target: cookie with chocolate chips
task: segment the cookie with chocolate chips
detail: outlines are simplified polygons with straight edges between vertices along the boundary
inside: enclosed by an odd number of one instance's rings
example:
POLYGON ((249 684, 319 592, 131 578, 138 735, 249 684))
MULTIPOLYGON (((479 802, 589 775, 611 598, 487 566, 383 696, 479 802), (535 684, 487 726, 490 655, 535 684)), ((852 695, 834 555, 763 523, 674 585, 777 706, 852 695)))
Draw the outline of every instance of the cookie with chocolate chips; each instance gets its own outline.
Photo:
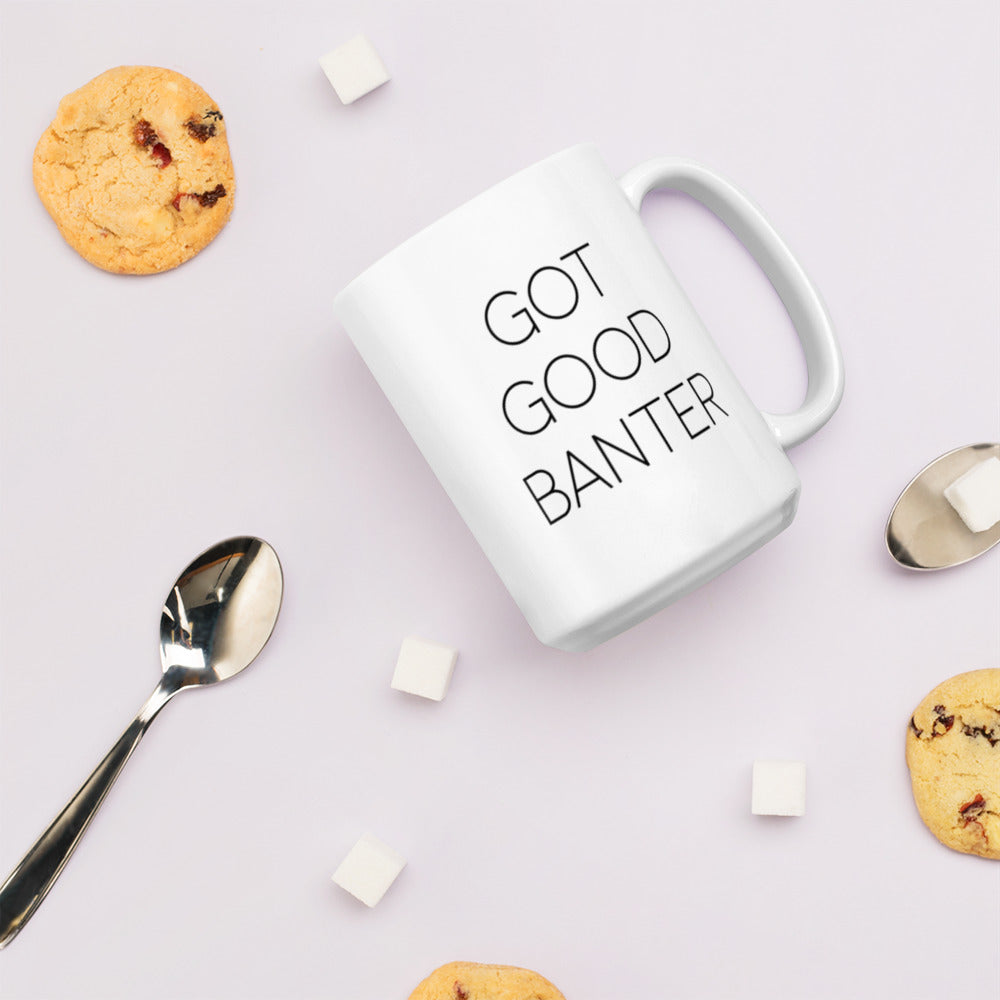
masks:
POLYGON ((926 825, 943 844, 958 851, 1000 860, 1000 669, 985 669, 960 674, 940 684, 925 697, 910 719, 906 743, 906 759, 910 772, 914 798, 919 812, 926 825))
POLYGON ((33 173, 36 190, 66 241, 87 260, 104 270, 124 274, 150 274, 174 268, 202 250, 224 227, 232 210, 235 184, 224 119, 216 104, 200 86, 173 70, 145 66, 124 66, 106 71, 61 100, 54 120, 40 138, 34 154, 33 173))
POLYGON ((484 964, 458 961, 440 967, 418 985, 408 1000, 565 1000, 564 995, 546 979, 533 971, 512 966, 484 964))

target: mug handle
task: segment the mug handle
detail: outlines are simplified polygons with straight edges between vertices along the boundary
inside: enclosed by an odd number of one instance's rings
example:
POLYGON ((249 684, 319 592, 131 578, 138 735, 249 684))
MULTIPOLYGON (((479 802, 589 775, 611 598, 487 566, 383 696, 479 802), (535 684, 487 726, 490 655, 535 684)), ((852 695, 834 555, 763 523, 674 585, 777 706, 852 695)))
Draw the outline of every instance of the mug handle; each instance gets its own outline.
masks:
POLYGON ((804 401, 797 411, 785 414, 762 413, 782 447, 787 449, 807 439, 824 425, 839 405, 844 387, 843 361, 829 316, 818 293, 789 249, 762 213, 745 194, 729 182, 699 164, 676 158, 658 158, 637 165, 618 180, 637 212, 646 195, 655 188, 674 189, 695 198, 722 220, 749 252, 773 285, 795 328, 804 352, 807 371, 807 388, 804 401))

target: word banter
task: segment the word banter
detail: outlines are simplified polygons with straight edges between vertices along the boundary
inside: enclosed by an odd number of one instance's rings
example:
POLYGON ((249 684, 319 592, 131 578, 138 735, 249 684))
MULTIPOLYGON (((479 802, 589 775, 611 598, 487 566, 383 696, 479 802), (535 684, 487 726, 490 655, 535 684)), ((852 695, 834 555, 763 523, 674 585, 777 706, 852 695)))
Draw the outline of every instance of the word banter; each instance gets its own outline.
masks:
MULTIPOLYGON (((532 438, 545 433, 570 411, 580 412, 599 396, 603 385, 627 382, 663 363, 661 388, 649 397, 651 379, 645 377, 634 405, 585 434, 573 449, 561 448, 545 466, 532 469, 521 478, 528 494, 549 525, 555 524, 583 506, 585 492, 599 486, 587 499, 623 484, 627 474, 672 454, 683 441, 695 441, 730 415, 717 398, 710 377, 700 370, 679 376, 668 371, 672 344, 667 327, 652 310, 640 308, 627 313, 617 325, 607 325, 581 340, 572 353, 562 349, 540 369, 510 383, 500 396, 500 413, 511 432, 532 438)), ((590 243, 582 243, 532 272, 521 290, 503 288, 488 298, 483 316, 487 333, 500 344, 513 349, 544 333, 550 325, 567 319, 605 295, 589 255, 590 243)))
POLYGON ((666 430, 668 424, 679 424, 688 439, 693 440, 717 425, 712 409, 722 416, 729 414, 715 401, 711 384, 701 372, 694 374, 619 418, 617 427, 605 435, 591 434, 585 445, 588 449, 585 458, 569 448, 559 462, 564 475, 559 478, 548 468, 536 469, 523 478, 523 482, 549 524, 554 524, 582 505, 582 494, 589 487, 600 485, 609 489, 623 482, 622 469, 634 463, 648 468, 655 456, 675 452, 666 430))

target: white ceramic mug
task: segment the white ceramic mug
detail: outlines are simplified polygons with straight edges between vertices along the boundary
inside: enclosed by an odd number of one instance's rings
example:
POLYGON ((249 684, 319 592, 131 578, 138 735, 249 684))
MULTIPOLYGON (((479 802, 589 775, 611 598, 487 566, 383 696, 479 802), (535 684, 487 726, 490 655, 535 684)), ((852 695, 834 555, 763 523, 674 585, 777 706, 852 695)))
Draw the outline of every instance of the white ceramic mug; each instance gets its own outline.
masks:
POLYGON ((585 144, 557 154, 500 183, 413 237, 367 270, 336 297, 335 313, 540 640, 563 650, 585 650, 640 621, 733 564, 784 529, 794 517, 801 484, 784 451, 819 429, 838 406, 844 383, 841 357, 824 305, 798 263, 758 209, 731 184, 699 165, 676 159, 653 159, 616 180, 593 147, 585 144), (639 205, 651 188, 685 191, 716 213, 752 253, 783 301, 804 347, 808 378, 805 401, 794 414, 761 414, 736 380, 640 220, 639 205))

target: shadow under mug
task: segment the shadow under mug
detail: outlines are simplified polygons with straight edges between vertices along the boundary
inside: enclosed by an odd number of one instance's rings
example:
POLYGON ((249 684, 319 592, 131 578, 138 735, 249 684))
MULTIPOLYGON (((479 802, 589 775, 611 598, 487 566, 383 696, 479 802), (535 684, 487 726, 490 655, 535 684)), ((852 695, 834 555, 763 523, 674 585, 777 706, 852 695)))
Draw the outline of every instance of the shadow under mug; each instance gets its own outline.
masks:
POLYGON ((801 484, 784 451, 817 431, 835 411, 843 392, 843 365, 826 309, 805 273, 762 213, 734 186, 699 164, 672 158, 653 159, 615 179, 591 144, 554 155, 500 183, 411 238, 355 279, 335 299, 335 313, 541 642, 568 651, 586 650, 639 622, 743 558, 784 529, 793 520, 801 484), (641 200, 655 187, 692 195, 717 215, 746 247, 777 290, 804 349, 808 381, 804 402, 795 412, 778 415, 759 412, 734 376, 639 218, 641 200))

